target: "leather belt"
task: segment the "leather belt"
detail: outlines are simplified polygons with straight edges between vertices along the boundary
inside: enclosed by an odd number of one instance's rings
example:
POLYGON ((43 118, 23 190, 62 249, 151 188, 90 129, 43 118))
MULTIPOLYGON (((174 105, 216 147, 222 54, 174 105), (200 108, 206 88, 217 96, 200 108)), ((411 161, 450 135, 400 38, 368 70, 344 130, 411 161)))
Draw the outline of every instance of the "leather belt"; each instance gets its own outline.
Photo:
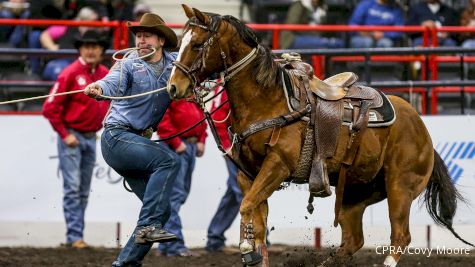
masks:
POLYGON ((81 135, 87 139, 95 138, 96 137, 96 133, 95 131, 92 131, 88 132, 79 132, 81 135))
POLYGON ((137 130, 132 128, 128 126, 116 124, 105 124, 104 128, 120 128, 136 134, 146 138, 149 139, 152 137, 153 132, 153 128, 151 127, 148 128, 144 130, 137 130))
POLYGON ((188 137, 183 139, 185 140, 185 141, 189 143, 194 144, 198 143, 198 138, 196 137, 188 137))

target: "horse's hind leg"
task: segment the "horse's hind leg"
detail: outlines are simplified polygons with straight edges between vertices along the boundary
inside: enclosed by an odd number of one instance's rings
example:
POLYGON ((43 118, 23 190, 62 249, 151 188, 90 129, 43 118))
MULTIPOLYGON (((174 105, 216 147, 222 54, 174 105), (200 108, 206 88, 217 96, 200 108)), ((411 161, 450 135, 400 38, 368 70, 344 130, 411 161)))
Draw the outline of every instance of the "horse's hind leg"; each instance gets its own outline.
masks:
POLYGON ((364 242, 362 223, 362 219, 364 211, 367 206, 364 202, 353 205, 346 205, 342 206, 339 217, 339 223, 342 230, 342 238, 340 247, 337 253, 340 256, 351 256, 359 249, 363 246, 364 242))
POLYGON ((386 151, 383 166, 385 178, 389 212, 389 217, 391 225, 391 243, 390 252, 384 262, 385 266, 395 266, 400 258, 402 253, 410 243, 411 239, 409 228, 409 220, 410 208, 413 200, 418 197, 425 188, 432 172, 434 160, 434 150, 428 132, 419 116, 413 108, 406 102, 398 98, 392 97, 390 100, 395 107, 398 118, 390 129, 386 151))
POLYGON ((385 198, 385 194, 382 192, 372 192, 366 197, 355 202, 350 203, 346 200, 355 200, 354 194, 360 195, 365 192, 360 188, 352 189, 346 187, 344 195, 344 203, 340 211, 339 217, 338 221, 342 230, 342 238, 340 247, 337 252, 338 258, 344 261, 347 260, 364 245, 363 227, 362 222, 363 214, 367 206, 379 202, 385 198))
MULTIPOLYGON (((427 183, 432 165, 429 164, 425 166, 422 164, 417 167, 415 163, 404 166, 392 165, 394 169, 389 168, 386 172, 386 185, 389 213, 389 217, 391 225, 391 245, 389 254, 384 261, 384 265, 392 267, 396 265, 405 249, 411 241, 411 236, 409 228, 409 218, 412 201, 423 191, 427 183)), ((426 157, 433 161, 430 154, 426 157)))

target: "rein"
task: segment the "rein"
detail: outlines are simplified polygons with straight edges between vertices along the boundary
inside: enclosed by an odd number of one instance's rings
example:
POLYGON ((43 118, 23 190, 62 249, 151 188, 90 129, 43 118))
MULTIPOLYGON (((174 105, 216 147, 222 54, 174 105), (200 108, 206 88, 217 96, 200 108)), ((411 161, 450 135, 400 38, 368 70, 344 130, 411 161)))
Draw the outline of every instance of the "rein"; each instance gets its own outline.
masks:
MULTIPOLYGON (((157 142, 166 141, 172 139, 181 135, 191 130, 196 127, 200 124, 206 120, 209 124, 209 122, 205 117, 194 124, 188 128, 180 132, 170 136, 163 138, 158 139, 156 140, 152 140, 153 142, 157 142)), ((226 104, 229 103, 229 100, 227 100, 222 103, 213 111, 208 114, 212 115, 213 114, 226 104)))

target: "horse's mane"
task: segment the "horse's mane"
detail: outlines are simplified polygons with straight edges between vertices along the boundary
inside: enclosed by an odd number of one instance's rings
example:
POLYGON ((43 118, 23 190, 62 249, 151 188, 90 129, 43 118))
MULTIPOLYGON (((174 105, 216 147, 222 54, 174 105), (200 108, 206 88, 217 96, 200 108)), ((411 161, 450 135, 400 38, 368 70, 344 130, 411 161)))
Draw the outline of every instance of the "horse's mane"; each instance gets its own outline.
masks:
MULTIPOLYGON (((258 47, 257 56, 254 61, 254 64, 252 72, 252 76, 256 78, 257 83, 264 88, 275 87, 281 87, 282 85, 281 74, 283 69, 279 64, 274 61, 275 57, 267 47, 260 45, 261 39, 254 33, 255 32, 235 17, 228 15, 222 16, 218 14, 206 12, 205 14, 210 18, 210 29, 217 29, 222 21, 223 20, 232 25, 244 43, 254 48, 258 47)), ((190 22, 198 23, 196 18, 190 19, 185 26, 186 28, 190 22)))
POLYGON ((236 30, 239 35, 244 42, 245 43, 253 48, 258 47, 257 56, 255 60, 254 59, 253 77, 255 77, 258 84, 266 88, 271 87, 281 87, 282 85, 281 74, 283 70, 281 66, 274 61, 275 57, 267 47, 260 45, 261 39, 255 35, 254 31, 247 26, 241 21, 234 17, 229 15, 220 17, 225 21, 232 25, 236 30))

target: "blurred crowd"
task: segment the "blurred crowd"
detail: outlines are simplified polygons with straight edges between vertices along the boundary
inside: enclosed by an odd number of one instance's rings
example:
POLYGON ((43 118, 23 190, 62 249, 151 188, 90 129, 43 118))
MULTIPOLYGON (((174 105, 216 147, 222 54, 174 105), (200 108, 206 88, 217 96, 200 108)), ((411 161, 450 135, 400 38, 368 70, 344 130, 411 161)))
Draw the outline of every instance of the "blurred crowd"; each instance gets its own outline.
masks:
MULTIPOLYGON (((444 26, 460 26, 475 27, 475 0, 463 0, 459 1, 443 0, 415 0, 409 1, 387 0, 373 0, 347 1, 347 8, 340 9, 335 7, 342 1, 334 0, 297 0, 292 2, 282 22, 286 24, 308 24, 313 25, 336 24, 345 24, 357 26, 424 26, 430 28, 438 28, 444 26), (453 7, 455 1, 459 7, 453 7), (340 16, 335 17, 336 11, 340 16)), ((312 32, 283 31, 280 40, 281 49, 340 48, 346 47, 357 48, 412 46, 423 46, 422 32, 417 32, 406 34, 400 31, 357 31, 347 33, 343 32, 339 33, 332 32, 328 34, 312 32)), ((456 34, 444 32, 438 32, 438 46, 459 46, 475 48, 475 33, 468 33, 456 34)), ((433 40, 429 40, 430 45, 433 40)))
MULTIPOLYGON (((135 0, 47 0, 37 1, 15 0, 5 0, 0 2, 0 18, 13 19, 39 19, 62 20, 91 21, 131 21, 138 20, 142 14, 151 11, 150 7, 135 0)), ((83 35, 87 30, 95 30, 100 32, 104 36, 112 37, 111 33, 108 28, 88 27, 83 26, 77 27, 71 27, 56 25, 46 27, 44 26, 2 25, 0 28, 0 47, 21 48, 44 48, 50 50, 55 50, 69 48, 74 48, 73 43, 73 37, 77 34, 83 35)), ((73 58, 62 58, 49 60, 44 58, 33 57, 28 59, 28 71, 34 74, 40 75, 43 80, 56 80, 59 72, 72 62, 73 58)))
MULTIPOLYGON (((329 24, 368 25, 392 26, 419 25, 428 27, 455 26, 475 27, 475 0, 359 0, 281 0, 277 1, 255 0, 242 0, 242 4, 250 13, 250 22, 259 23, 275 23, 321 25, 329 24)), ((0 18, 35 19, 53 19, 87 21, 138 21, 143 13, 152 11, 149 6, 136 0, 50 0, 38 1, 16 0, 2 0, 0 4, 0 18)), ((280 38, 280 49, 330 48, 342 48, 346 47, 357 48, 409 46, 421 46, 423 41, 421 32, 408 33, 384 31, 338 32, 282 31, 280 38)), ((69 27, 63 26, 36 27, 4 25, 0 27, 0 47, 35 48, 45 48, 51 50, 66 48, 72 48, 72 36, 78 33, 83 34, 89 27, 69 27)), ((60 71, 73 60, 65 58, 49 60, 42 58, 28 58, 28 70, 41 76, 42 80, 55 80, 60 71)), ((475 32, 457 33, 438 32, 438 46, 461 46, 471 48, 475 47, 475 32)), ((94 28, 103 34, 112 38, 111 34, 107 28, 94 28)))

